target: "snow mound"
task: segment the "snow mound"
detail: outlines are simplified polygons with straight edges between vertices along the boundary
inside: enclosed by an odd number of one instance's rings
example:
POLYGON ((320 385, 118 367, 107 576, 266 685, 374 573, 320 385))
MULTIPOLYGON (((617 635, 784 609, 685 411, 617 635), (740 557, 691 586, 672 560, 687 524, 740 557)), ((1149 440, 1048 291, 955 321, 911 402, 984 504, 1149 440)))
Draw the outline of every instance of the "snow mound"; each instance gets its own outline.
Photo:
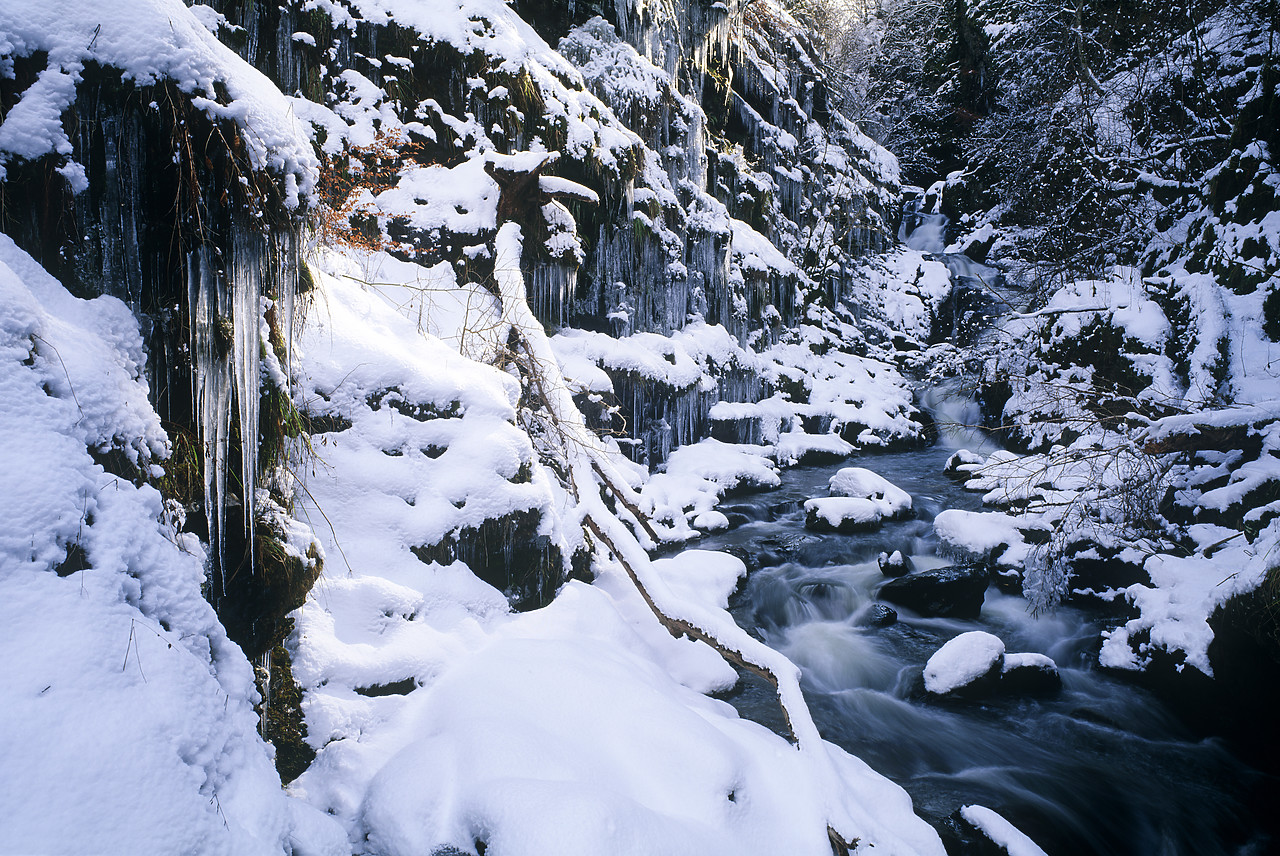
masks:
POLYGON ((0 667, 5 692, 0 711, 0 748, 9 774, 0 779, 0 812, 5 818, 5 848, 14 852, 275 854, 291 850, 333 854, 347 852, 341 831, 330 820, 282 792, 271 750, 257 735, 256 691, 249 662, 229 639, 202 595, 204 553, 194 535, 175 535, 159 492, 143 480, 156 476, 168 443, 148 400, 139 327, 122 301, 104 296, 87 302, 73 297, 10 241, 0 235, 0 446, 8 450, 0 477, 0 648, 8 653, 0 667), (120 451, 138 471, 135 477, 108 472, 94 457, 120 451))
POLYGON ((912 500, 909 494, 891 483, 878 474, 865 468, 851 467, 839 470, 829 481, 829 489, 833 496, 862 497, 883 501, 894 515, 910 510, 912 506, 912 500))
POLYGON ((1031 525, 1017 517, 999 512, 972 512, 956 509, 946 509, 935 516, 933 527, 944 548, 970 559, 994 562, 1007 567, 1022 567, 1030 555, 1032 548, 1025 540, 1018 524, 1031 525))
POLYGON ((829 489, 834 496, 807 500, 804 504, 808 517, 806 525, 812 528, 828 528, 842 530, 874 527, 886 519, 895 519, 907 516, 912 509, 912 500, 909 494, 875 473, 864 468, 852 467, 839 470, 829 481, 829 489))
POLYGON ((925 665, 924 676, 926 690, 936 695, 944 695, 964 687, 1002 667, 1005 653, 1004 642, 992 634, 981 631, 968 631, 950 640, 931 656, 925 665))
POLYGON ((781 480, 775 467, 768 457, 768 447, 731 444, 708 438, 697 443, 681 447, 672 452, 667 462, 665 472, 654 474, 641 488, 644 509, 655 519, 673 528, 672 537, 685 538, 697 536, 696 529, 721 528, 705 525, 715 519, 709 515, 724 515, 714 510, 719 498, 728 491, 741 488, 768 489, 780 486, 781 480))

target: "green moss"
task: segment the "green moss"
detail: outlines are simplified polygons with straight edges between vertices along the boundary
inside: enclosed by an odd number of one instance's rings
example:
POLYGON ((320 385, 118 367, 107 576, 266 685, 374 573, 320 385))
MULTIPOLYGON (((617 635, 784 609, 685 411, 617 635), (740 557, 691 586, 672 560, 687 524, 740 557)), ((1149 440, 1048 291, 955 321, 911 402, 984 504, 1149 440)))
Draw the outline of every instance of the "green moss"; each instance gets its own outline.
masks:
POLYGON ((192 428, 166 423, 165 427, 170 439, 171 447, 170 457, 162 463, 164 474, 155 482, 155 486, 165 498, 175 500, 187 509, 197 508, 202 504, 204 493, 203 458, 201 445, 192 428))
MULTIPOLYGON (((283 785, 290 783, 306 770, 315 757, 315 751, 306 743, 307 729, 301 707, 303 693, 293 676, 291 654, 282 640, 271 649, 270 687, 268 697, 265 737, 276 747, 275 764, 283 785)), ((287 618, 281 623, 282 635, 287 636, 293 632, 293 618, 287 618)))

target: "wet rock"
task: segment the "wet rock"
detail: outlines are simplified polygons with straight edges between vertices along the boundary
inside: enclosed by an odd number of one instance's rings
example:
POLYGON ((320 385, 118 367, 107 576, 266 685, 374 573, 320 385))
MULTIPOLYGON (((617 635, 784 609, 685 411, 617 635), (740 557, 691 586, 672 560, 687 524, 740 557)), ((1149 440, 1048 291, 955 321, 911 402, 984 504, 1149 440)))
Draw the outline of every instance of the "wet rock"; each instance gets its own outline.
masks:
POLYGON ((760 520, 762 516, 762 512, 761 508, 755 505, 743 503, 737 504, 721 504, 718 506, 719 510, 731 518, 740 517, 748 521, 756 521, 760 520))
POLYGON ((1014 595, 1021 595, 1023 591, 1024 573, 1023 569, 1016 567, 997 567, 991 569, 991 581, 1002 593, 1014 595))
POLYGON ((734 556, 742 560, 749 574, 753 573, 759 570, 761 566, 757 553, 744 545, 736 544, 732 544, 719 547, 719 550, 734 556))
POLYGON ((873 603, 867 609, 859 618, 858 623, 861 626, 876 628, 888 627, 896 623, 898 619, 897 611, 885 604, 873 603))
POLYGON ((913 572, 887 582, 879 588, 878 597, 895 604, 907 607, 924 616, 967 618, 978 618, 989 580, 986 570, 976 565, 958 565, 913 572))
POLYGON ((755 545, 754 561, 759 568, 775 567, 797 560, 803 550, 813 545, 820 544, 821 540, 811 536, 788 534, 760 538, 755 545))
POLYGON ((881 552, 877 558, 877 563, 882 574, 887 577, 901 577, 915 570, 914 563, 899 550, 895 550, 892 554, 881 552))
POLYGON ((801 500, 790 500, 769 505, 766 510, 768 520, 772 522, 789 515, 798 510, 801 506, 801 500))
POLYGON ((999 685, 1001 692, 1024 695, 1052 693, 1062 689, 1062 679, 1055 662, 1047 656, 1033 653, 1005 654, 999 685))
POLYGON ((981 282, 970 276, 962 275, 955 278, 951 292, 938 308, 931 332, 929 345, 947 342, 963 347, 973 344, 977 336, 988 324, 995 313, 991 294, 981 282))

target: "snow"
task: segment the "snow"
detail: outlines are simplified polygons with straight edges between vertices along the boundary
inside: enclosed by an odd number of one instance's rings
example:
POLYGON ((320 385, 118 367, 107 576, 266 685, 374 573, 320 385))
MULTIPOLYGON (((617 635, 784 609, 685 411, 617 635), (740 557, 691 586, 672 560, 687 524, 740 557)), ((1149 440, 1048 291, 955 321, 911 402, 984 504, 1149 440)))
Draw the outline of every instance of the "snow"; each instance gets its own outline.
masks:
POLYGON ((323 463, 307 487, 316 506, 310 519, 316 531, 358 520, 345 537, 325 547, 329 556, 412 568, 419 564, 409 548, 437 543, 448 533, 515 512, 542 507, 551 501, 545 480, 511 484, 523 466, 530 466, 534 455, 528 437, 514 425, 518 387, 514 378, 490 366, 469 360, 428 331, 435 306, 402 299, 394 279, 408 279, 410 265, 398 267, 379 257, 393 281, 371 287, 352 277, 337 278, 313 267, 319 293, 311 307, 297 351, 310 401, 304 405, 317 415, 337 415, 351 422, 355 430, 326 438, 320 451, 323 463), (419 421, 401 411, 423 408, 444 417, 419 421))
POLYGON ((1027 668, 1034 668, 1057 671, 1057 665, 1053 659, 1047 655, 1036 653, 1006 653, 1003 661, 1002 672, 1006 673, 1014 669, 1027 668))
MULTIPOLYGON (((733 556, 695 551, 650 563, 630 534, 589 491, 576 511, 566 506, 535 461, 531 484, 517 485, 487 475, 506 466, 488 448, 509 432, 515 391, 508 375, 447 352, 400 309, 356 281, 319 273, 311 318, 299 349, 304 384, 329 400, 315 403, 350 420, 351 428, 324 436, 308 484, 329 564, 306 607, 296 614, 294 673, 305 689, 308 738, 319 754, 291 791, 341 822, 353 844, 388 853, 421 853, 447 846, 470 849, 481 839, 490 853, 829 853, 828 824, 887 853, 943 853, 934 831, 914 816, 905 793, 818 737, 804 709, 795 667, 739 630, 724 608, 745 567, 733 556), (501 593, 474 577, 463 564, 423 563, 406 548, 445 529, 438 516, 468 514, 476 494, 484 495, 489 516, 500 507, 538 507, 546 516, 590 514, 618 545, 653 600, 779 674, 800 749, 703 694, 731 686, 737 676, 718 654, 701 642, 674 638, 656 622, 631 579, 614 560, 597 558, 595 586, 570 581, 547 608, 511 614, 501 593), (421 422, 369 407, 368 393, 393 386, 409 402, 459 400, 462 416, 421 422), (429 473, 413 451, 422 433, 451 422, 461 423, 429 473), (440 505, 419 520, 417 510, 453 483, 468 494, 462 510, 440 505), (370 697, 355 690, 413 678, 408 694, 370 697), (453 456, 457 444, 475 442, 464 455, 453 456)), ((683 476, 777 478, 765 456, 707 444, 679 450, 668 467, 683 476)), ((518 268, 500 268, 502 315, 531 342, 532 354, 547 371, 557 371, 555 357, 528 318, 518 268)), ((567 431, 581 430, 562 380, 548 394, 567 431)), ((505 226, 496 248, 505 258, 519 258, 519 231, 505 226)), ((516 445, 517 459, 527 459, 527 438, 516 445)), ((575 444, 569 454, 597 454, 575 444)), ((581 478, 583 464, 567 459, 581 478)))
MULTIPOLYGON (((502 853, 828 853, 827 825, 869 851, 942 853, 904 793, 819 737, 805 709, 794 665, 736 627, 725 608, 745 569, 739 559, 700 550, 650 562, 648 536, 600 498, 591 466, 604 467, 670 542, 729 525, 716 505, 727 490, 778 486, 778 466, 919 438, 910 388, 891 342, 924 342, 952 279, 931 253, 942 251, 941 181, 909 246, 860 264, 836 311, 810 305, 796 324, 782 319, 816 283, 791 260, 816 249, 825 273, 848 260, 828 219, 802 234, 782 213, 803 204, 846 210, 893 195, 897 161, 849 124, 840 145, 806 117, 762 40, 740 38, 744 83, 774 92, 775 116, 738 104, 753 150, 725 154, 720 178, 768 202, 759 232, 706 192, 706 116, 671 85, 670 9, 639 5, 628 44, 600 17, 572 30, 555 52, 502 0, 427 5, 415 0, 309 0, 338 26, 391 20, 483 68, 460 85, 495 103, 512 91, 485 78, 528 74, 571 159, 615 180, 623 158, 642 172, 618 191, 657 249, 614 270, 602 261, 591 296, 629 336, 564 329, 548 343, 519 273, 520 230, 499 223, 493 163, 529 169, 555 157, 535 135, 510 156, 502 132, 423 100, 417 110, 468 140, 450 165, 414 166, 360 205, 386 223, 398 219, 432 242, 470 237, 463 256, 497 261, 496 282, 467 284, 449 261, 425 267, 382 252, 319 250, 312 262, 316 289, 294 367, 264 360, 277 385, 298 374, 297 405, 332 422, 305 463, 308 521, 323 543, 329 571, 299 614, 291 642, 317 762, 286 795, 255 730, 253 673, 202 597, 204 547, 178 533, 153 486, 169 444, 147 399, 142 334, 122 302, 74 299, 3 236, 0 244, 0 444, 13 451, 0 475, 0 643, 23 653, 1 666, 0 749, 19 775, 0 785, 0 808, 17 849, 138 852, 427 852, 446 847, 502 853), (550 606, 522 615, 462 562, 425 561, 421 552, 487 520, 532 514, 540 538, 565 558, 585 547, 584 521, 602 526, 591 584, 568 582, 550 606), (588 432, 571 395, 607 400, 620 378, 680 394, 679 417, 750 422, 761 444, 730 445, 690 434, 652 477, 588 432), (705 695, 731 687, 737 675, 706 643, 671 636, 654 621, 654 605, 776 673, 797 747, 705 695), (518 370, 540 378, 555 431, 530 431, 518 370), (93 453, 119 451, 145 476, 134 481, 105 472, 93 453), (625 124, 661 112, 645 146, 625 124), (566 476, 543 465, 558 431, 566 476), (509 368, 511 334, 523 339, 528 364, 509 368), (371 697, 362 691, 409 680, 406 693, 371 697)), ((1063 349, 1099 323, 1123 336, 1125 363, 1149 383, 1134 399, 1157 418, 1125 440, 1098 432, 1093 414, 1057 391, 1089 392, 1098 366, 1063 365, 1063 374, 1019 372, 1015 359, 997 363, 1016 388, 1006 415, 1028 424, 1026 441, 1047 453, 964 458, 968 481, 997 512, 941 511, 933 526, 946 551, 1037 573, 1030 533, 1084 531, 1064 508, 1095 507, 1140 472, 1122 445, 1247 425, 1264 450, 1252 460, 1220 458, 1221 480, 1180 487, 1197 511, 1224 513, 1280 478, 1273 344, 1262 332, 1264 286, 1242 294, 1175 264, 1145 281, 1134 267, 1064 284, 1040 309, 1010 319, 1006 334, 1063 349), (1194 342, 1178 343, 1172 304, 1185 305, 1194 342), (1185 367, 1170 355, 1188 343, 1185 367)), ((106 19, 94 4, 8 0, 0 10, 1 61, 49 54, 0 124, 0 179, 19 162, 48 156, 76 194, 89 186, 62 121, 91 62, 118 69, 138 85, 171 80, 211 117, 236 124, 253 165, 280 178, 290 207, 311 197, 318 173, 310 126, 325 128, 325 152, 434 130, 405 118, 389 92, 352 68, 337 73, 332 107, 285 96, 214 37, 227 18, 174 0, 120 0, 106 19)), ((1151 579, 1123 591, 1138 615, 1104 634, 1103 666, 1141 669, 1159 648, 1210 675, 1211 614, 1276 569, 1276 502, 1243 510, 1249 540, 1213 523, 1187 527, 1198 548, 1178 556, 1126 544, 1151 579)), ((868 469, 846 468, 806 508, 835 525, 908 513, 911 497, 868 469)), ((935 653, 924 673, 929 692, 946 693, 991 669, 1053 665, 1043 654, 1006 654, 995 636, 966 632, 935 653)), ((1218 254, 1273 272, 1280 213, 1250 223, 1214 222, 1218 254)), ((257 295, 235 304, 241 390, 257 388, 257 295)), ((584 262, 584 239, 568 207, 545 204, 551 253, 584 262)), ((963 816, 1015 856, 1042 852, 992 810, 967 805, 963 816)), ((715 5, 724 21, 688 49, 695 69, 740 26, 739 10, 715 5)), ((564 177, 539 176, 541 193, 598 204, 597 192, 564 177)), ((412 68, 406 57, 365 57, 371 67, 412 68)), ((311 531, 281 519, 296 553, 311 531)), ((316 48, 310 33, 283 36, 316 48)), ((993 237, 989 222, 967 240, 993 237)))
POLYGON ((744 222, 736 219, 730 219, 732 231, 732 249, 744 271, 760 274, 775 272, 785 276, 796 276, 799 272, 795 265, 782 254, 774 245, 744 222))
POLYGON ((866 527, 875 525, 887 518, 900 518, 910 513, 912 502, 910 495, 872 471, 863 468, 851 467, 839 470, 828 482, 832 497, 808 499, 803 506, 811 520, 821 520, 829 527, 838 529, 844 526, 866 527))
POLYGON ((558 358, 564 356, 588 361, 602 368, 624 373, 629 373, 679 389, 691 387, 701 379, 704 373, 680 341, 652 333, 638 333, 618 340, 605 334, 573 329, 563 331, 552 339, 552 346, 558 358))
POLYGON ((852 453, 855 447, 836 434, 810 434, 799 428, 795 428, 780 435, 774 445, 774 455, 781 464, 795 464, 816 453, 826 456, 843 457, 852 453))
POLYGON ((834 496, 853 497, 863 497, 881 501, 885 504, 887 516, 896 516, 910 510, 913 502, 908 493, 873 471, 858 467, 843 468, 829 479, 829 490, 834 496))
POLYGON ((364 292, 397 309, 401 315, 413 321, 418 330, 440 340, 466 356, 479 360, 490 359, 502 344, 506 331, 493 296, 477 283, 458 283, 452 266, 446 262, 427 267, 398 259, 385 252, 371 252, 348 247, 342 253, 319 247, 310 260, 312 270, 360 286, 364 292))
POLYGON ((5 702, 0 707, 0 745, 9 773, 0 782, 0 810, 5 818, 5 847, 15 852, 210 853, 346 852, 343 833, 331 820, 282 792, 270 749, 258 736, 252 667, 223 630, 202 594, 204 551, 193 535, 176 535, 158 490, 106 472, 91 455, 114 447, 147 472, 167 455, 167 441, 147 400, 141 335, 125 304, 111 297, 75 299, 6 236, 0 236, 0 444, 22 455, 7 454, 0 478, 0 645, 8 654, 0 667, 5 702))
POLYGON ((1004 848, 1008 856, 1046 856, 1045 852, 1028 837, 996 812, 980 805, 968 805, 961 808, 961 816, 997 845, 1004 848))
POLYGON ((969 631, 952 638, 928 659, 924 671, 925 690, 936 695, 944 695, 964 687, 1002 665, 1005 654, 1004 642, 992 634, 982 631, 969 631))
POLYGON ((776 469, 768 457, 768 447, 731 444, 709 438, 675 449, 668 459, 664 472, 653 474, 641 487, 642 509, 671 528, 668 535, 673 541, 696 537, 699 530, 724 528, 728 520, 714 508, 725 492, 738 488, 768 489, 779 486, 781 481, 776 469))
POLYGON ((1215 610, 1233 597, 1253 591, 1279 562, 1274 555, 1274 546, 1280 538, 1280 526, 1274 520, 1259 536, 1254 547, 1237 539, 1210 556, 1203 554, 1184 557, 1161 554, 1150 556, 1144 567, 1151 579, 1151 585, 1133 584, 1124 593, 1139 611, 1139 616, 1103 634, 1104 640, 1098 662, 1107 667, 1131 670, 1143 668, 1149 663, 1154 647, 1180 656, 1178 670, 1188 664, 1208 676, 1215 674, 1208 654, 1213 632, 1208 622, 1215 610), (1140 634, 1149 634, 1149 643, 1138 645, 1134 638, 1140 634))
POLYGON ((85 0, 55 4, 30 0, 7 0, 0 8, 0 31, 9 55, 27 56, 42 50, 48 53, 47 66, 7 114, 0 128, 0 180, 5 176, 6 164, 15 157, 31 160, 55 152, 64 159, 63 167, 78 174, 72 185, 76 193, 85 189, 82 166, 67 161, 73 149, 59 118, 73 101, 86 64, 92 62, 123 71, 125 78, 143 86, 167 79, 193 98, 193 103, 214 118, 226 118, 236 122, 254 168, 270 170, 285 183, 285 199, 292 208, 314 191, 319 165, 310 143, 310 128, 295 115, 290 101, 264 76, 216 39, 198 16, 179 0, 123 0, 113 3, 110 16, 103 15, 99 4, 85 0), (224 87, 229 99, 224 103, 215 98, 215 84, 224 87))
MULTIPOLYGON (((731 708, 678 684, 668 674, 671 662, 698 653, 638 620, 633 599, 618 601, 602 588, 573 583, 551 607, 504 624, 485 645, 427 687, 412 692, 392 715, 358 743, 342 741, 350 750, 341 769, 344 783, 368 782, 357 804, 358 828, 377 851, 390 854, 427 852, 448 845, 467 849, 482 839, 491 853, 551 854, 626 853, 829 853, 820 794, 800 752, 787 751, 770 732, 736 716, 731 708)), ((879 837, 877 851, 942 853, 926 826, 907 817, 905 795, 892 787, 862 791, 884 826, 901 828, 900 838, 879 837)), ((840 775, 866 788, 868 772, 846 757, 840 775)), ((319 762, 299 784, 310 792, 327 768, 319 762)), ((337 749, 322 749, 322 761, 337 749)))
POLYGON ((498 193, 498 184, 485 172, 486 159, 473 158, 453 167, 435 165, 411 168, 402 173, 396 186, 375 196, 376 209, 386 217, 407 217, 409 226, 431 234, 443 232, 466 235, 476 235, 496 229, 498 193))
POLYGON ((944 547, 974 558, 995 560, 1004 565, 1017 566, 1027 559, 1030 549, 1018 527, 1019 520, 1013 516, 999 512, 971 512, 958 509, 945 509, 937 514, 933 522, 934 530, 944 547))

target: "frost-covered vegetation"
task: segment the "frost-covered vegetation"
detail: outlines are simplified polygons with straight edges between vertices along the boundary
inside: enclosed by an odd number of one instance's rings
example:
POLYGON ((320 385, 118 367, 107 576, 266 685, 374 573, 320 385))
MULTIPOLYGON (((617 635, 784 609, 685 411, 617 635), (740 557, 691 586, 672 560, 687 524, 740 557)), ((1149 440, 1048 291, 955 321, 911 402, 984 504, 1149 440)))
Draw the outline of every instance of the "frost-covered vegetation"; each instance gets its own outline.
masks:
MULTIPOLYGON (((929 196, 948 217, 946 242, 999 267, 1032 290, 1030 306, 1004 320, 969 366, 987 425, 1022 456, 996 454, 983 466, 960 466, 1015 530, 997 546, 948 523, 942 535, 961 551, 1021 572, 1034 607, 1044 608, 1067 596, 1134 605, 1137 615, 1110 634, 1101 658, 1109 665, 1135 669, 1168 652, 1210 674, 1210 619, 1232 599, 1263 586, 1277 565, 1275 419, 1275 294, 1280 294, 1280 185, 1272 163, 1278 125, 1275 4, 1090 4, 925 3, 888 1, 859 31, 871 83, 855 99, 868 127, 901 155, 907 178, 932 187, 929 196)), ((1265 649, 1276 650, 1271 594, 1252 604, 1254 633, 1265 649)))
MULTIPOLYGON (((0 849, 17 852, 422 853, 944 853, 901 789, 818 733, 792 662, 734 623, 727 606, 747 567, 726 553, 651 554, 734 525, 718 506, 729 493, 776 488, 783 468, 929 444, 938 432, 912 392, 915 378, 962 372, 977 389, 985 423, 1011 451, 960 452, 947 467, 993 509, 938 513, 936 538, 1045 609, 1065 599, 1110 605, 1101 665, 1133 671, 1164 657, 1213 675, 1215 632, 1234 620, 1276 651, 1274 596, 1280 541, 1280 396, 1271 352, 1280 338, 1280 220, 1273 1, 1169 11, 1126 4, 886 1, 882 6, 686 0, 666 4, 384 0, 9 2, 0 5, 0 540, 1 750, 0 849), (955 258, 963 251, 1032 297, 979 337, 955 258), (742 718, 715 694, 762 679, 779 712, 773 729, 742 718), (899 230, 904 179, 913 208, 899 230)), ((892 474, 845 467, 804 507, 815 530, 865 530, 914 513, 892 474)), ((943 696, 980 672, 1047 666, 999 646, 932 661, 928 691, 943 696)), ((992 810, 968 805, 966 822, 1013 852, 1036 847, 992 810)))

